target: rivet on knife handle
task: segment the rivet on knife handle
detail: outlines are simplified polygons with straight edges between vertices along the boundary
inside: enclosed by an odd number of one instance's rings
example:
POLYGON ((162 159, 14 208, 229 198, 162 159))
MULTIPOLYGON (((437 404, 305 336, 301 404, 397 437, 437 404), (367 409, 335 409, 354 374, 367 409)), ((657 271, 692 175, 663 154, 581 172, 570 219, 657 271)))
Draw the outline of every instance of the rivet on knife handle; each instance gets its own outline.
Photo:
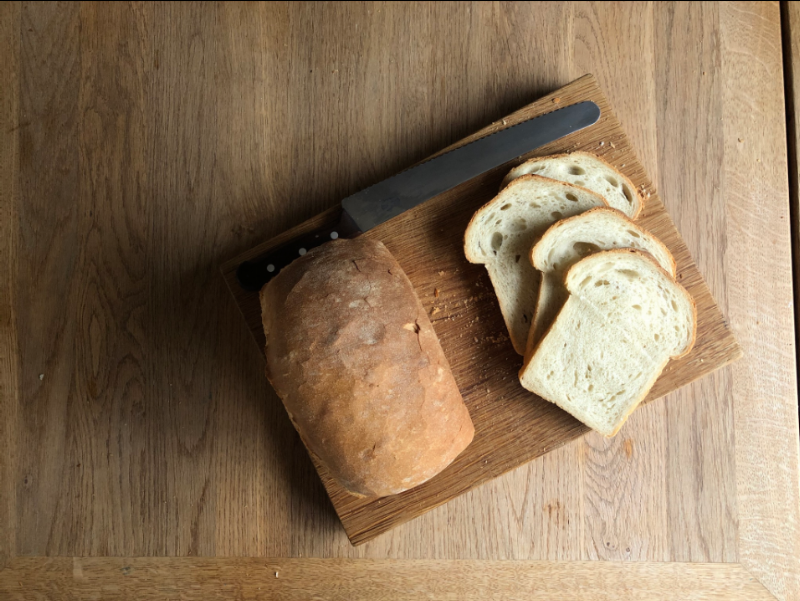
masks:
POLYGON ((340 238, 353 238, 361 233, 346 211, 342 210, 339 220, 335 224, 312 231, 293 239, 284 245, 252 261, 246 261, 239 265, 236 272, 237 280, 242 288, 249 291, 258 291, 285 267, 310 250, 326 242, 340 238))

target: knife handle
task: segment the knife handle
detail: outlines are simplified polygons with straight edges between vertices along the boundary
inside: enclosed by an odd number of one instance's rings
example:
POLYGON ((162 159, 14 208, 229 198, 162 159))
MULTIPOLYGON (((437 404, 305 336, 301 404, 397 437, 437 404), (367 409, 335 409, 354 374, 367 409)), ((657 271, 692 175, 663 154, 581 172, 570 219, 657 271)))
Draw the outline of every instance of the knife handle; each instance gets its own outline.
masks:
POLYGON ((244 290, 257 292, 283 269, 296 259, 304 255, 310 250, 332 240, 340 238, 352 238, 362 233, 347 212, 342 208, 339 219, 335 224, 323 227, 301 235, 280 246, 252 260, 245 261, 238 266, 236 273, 238 283, 244 290))

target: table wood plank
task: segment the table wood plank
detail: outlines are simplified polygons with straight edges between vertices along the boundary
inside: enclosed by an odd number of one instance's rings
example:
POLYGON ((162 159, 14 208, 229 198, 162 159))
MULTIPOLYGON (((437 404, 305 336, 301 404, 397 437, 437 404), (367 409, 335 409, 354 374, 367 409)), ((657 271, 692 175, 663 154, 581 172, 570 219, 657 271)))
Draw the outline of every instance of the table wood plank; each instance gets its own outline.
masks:
POLYGON ((16 496, 14 491, 15 473, 17 406, 17 345, 13 295, 15 290, 16 256, 15 224, 17 195, 19 187, 18 173, 19 82, 20 4, 14 2, 0 4, 0 63, 0 130, 4 140, 0 147, 0 243, 2 247, 0 267, 0 348, 0 571, 4 568, 14 553, 16 524, 16 496))
POLYGON ((798 274, 792 266, 785 121, 783 95, 781 41, 776 33, 780 19, 777 3, 724 4, 720 9, 723 89, 724 164, 720 182, 728 216, 725 234, 728 242, 725 257, 731 322, 747 358, 733 372, 731 392, 734 410, 739 554, 741 563, 779 599, 800 599, 800 485, 798 478, 798 426, 796 363, 792 278, 798 274))
MULTIPOLYGON (((657 12, 658 54, 656 62, 658 109, 657 125, 660 172, 659 190, 693 254, 723 312, 729 316, 727 274, 731 266, 726 263, 726 199, 720 187, 720 173, 725 160, 723 153, 721 74, 718 32, 720 28, 719 5, 712 3, 666 4, 657 12)), ((737 561, 736 534, 735 465, 731 449, 734 443, 730 369, 724 369, 680 392, 666 404, 665 438, 668 442, 664 460, 671 561, 737 561)))
MULTIPOLYGON (((76 472, 76 464, 82 461, 71 453, 70 441, 80 439, 87 445, 103 443, 90 426, 79 433, 68 427, 70 408, 94 402, 91 398, 75 395, 75 339, 81 332, 77 323, 84 291, 81 287, 81 261, 89 215, 78 210, 81 200, 80 161, 82 116, 80 112, 81 67, 80 58, 80 13, 78 4, 24 3, 21 8, 19 128, 19 188, 16 229, 16 274, 14 304, 17 321, 19 407, 15 488, 17 511, 16 552, 23 554, 55 552, 67 540, 72 547, 84 547, 80 542, 93 527, 74 497, 59 505, 62 483, 76 472), (62 520, 63 510, 67 509, 71 519, 62 520)), ((96 505, 99 514, 109 507, 108 496, 101 493, 102 507, 96 505)), ((95 355, 95 367, 108 368, 102 355, 95 355)), ((94 400, 101 420, 104 396, 94 400)), ((92 472, 86 471, 87 479, 92 482, 92 472)))
MULTIPOLYGON (((582 510, 586 531, 583 543, 583 559, 670 561, 670 542, 667 524, 667 481, 664 477, 667 440, 665 434, 665 406, 673 401, 672 394, 635 412, 615 438, 609 440, 596 433, 587 433, 581 446, 582 472, 582 510)), ((657 151, 656 94, 655 12, 653 3, 613 4, 596 3, 576 3, 573 31, 576 39, 573 50, 576 70, 594 72, 608 96, 637 155, 654 184, 658 187, 659 163, 657 151), (608 44, 607 39, 626 39, 625 44, 608 44)))
POLYGON ((118 598, 145 601, 168 598, 209 601, 278 598, 284 600, 329 599, 353 601, 415 601, 419 599, 440 599, 456 601, 512 600, 539 601, 616 601, 621 597, 632 600, 765 601, 775 598, 739 564, 503 561, 447 560, 289 559, 257 558, 17 558, 10 568, 0 573, 0 593, 10 601, 37 599, 54 595, 72 598, 118 598))

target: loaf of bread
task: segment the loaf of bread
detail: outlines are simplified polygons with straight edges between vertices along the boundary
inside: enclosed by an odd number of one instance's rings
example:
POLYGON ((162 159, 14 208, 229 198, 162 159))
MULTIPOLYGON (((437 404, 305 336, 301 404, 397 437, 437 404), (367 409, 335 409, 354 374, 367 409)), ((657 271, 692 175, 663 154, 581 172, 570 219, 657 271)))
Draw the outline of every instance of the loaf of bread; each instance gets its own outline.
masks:
POLYGON ((570 153, 533 158, 512 169, 503 180, 501 187, 504 187, 516 178, 529 174, 535 174, 586 188, 603 196, 608 205, 619 210, 632 219, 637 217, 643 205, 642 200, 631 180, 604 160, 593 154, 581 151, 570 153))
POLYGON ((382 496, 398 493, 423 483, 448 466, 473 439, 473 424, 428 317, 403 270, 382 243, 365 238, 332 241, 314 249, 292 263, 262 289, 260 294, 263 326, 266 337, 267 375, 305 444, 345 488, 357 495, 382 496))
POLYGON ((532 322, 539 291, 540 273, 534 269, 529 260, 531 248, 551 225, 557 221, 606 204, 601 196, 589 190, 537 175, 525 175, 515 179, 492 200, 477 211, 469 223, 465 235, 465 256, 471 262, 485 265, 497 297, 514 348, 520 355, 524 355, 530 326, 532 322))
POLYGON ((566 273, 565 286, 570 295, 555 321, 520 372, 520 381, 525 388, 554 403, 593 429, 607 436, 614 435, 630 414, 645 397, 669 360, 687 354, 693 346, 696 333, 696 310, 692 297, 646 253, 631 248, 597 252, 574 264, 566 273))
POLYGON ((554 322, 568 295, 563 283, 565 272, 580 259, 595 252, 617 248, 634 248, 648 252, 674 279, 675 275, 675 261, 666 246, 654 236, 634 223, 618 210, 610 208, 596 208, 579 215, 562 220, 550 227, 532 249, 529 258, 534 267, 542 272, 542 276, 537 305, 528 339, 526 358, 532 353, 546 330, 554 322))

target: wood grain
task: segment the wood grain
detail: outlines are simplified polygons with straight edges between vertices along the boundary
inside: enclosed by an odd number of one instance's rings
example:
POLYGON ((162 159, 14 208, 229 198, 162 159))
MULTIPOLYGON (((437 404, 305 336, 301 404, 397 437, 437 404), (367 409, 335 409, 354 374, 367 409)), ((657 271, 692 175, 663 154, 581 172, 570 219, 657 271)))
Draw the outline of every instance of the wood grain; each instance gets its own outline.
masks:
POLYGON ((752 601, 773 599, 769 592, 739 565, 692 563, 537 562, 525 561, 283 559, 264 558, 17 558, 11 567, 0 574, 0 590, 9 601, 36 599, 53 595, 70 598, 107 598, 147 600, 170 598, 213 600, 276 598, 291 600, 320 599, 364 601, 435 599, 456 600, 502 600, 595 601, 625 599, 650 601, 659 599, 752 601))
POLYGON ((15 473, 17 406, 18 401, 16 320, 14 312, 14 300, 16 268, 15 212, 18 189, 18 133, 20 6, 16 3, 0 4, 0 56, 4 57, 0 65, 0 129, 4 142, 0 146, 0 239, 2 246, 0 269, 0 571, 4 568, 15 553, 16 503, 14 491, 15 473))
MULTIPOLYGON (((617 436, 610 440, 590 431, 580 443, 582 460, 583 520, 587 528, 582 559, 669 561, 671 544, 667 532, 667 480, 663 477, 666 453, 668 447, 665 429, 666 406, 673 399, 672 394, 666 401, 647 405, 634 413, 617 436)), ((576 3, 574 27, 576 68, 594 73, 601 82, 640 162, 655 185, 659 182, 655 101, 656 91, 654 4, 638 2, 635 7, 622 4, 576 3), (610 45, 607 39, 627 39, 625 45, 610 45)))
MULTIPOLYGON (((463 232, 474 211, 495 195, 499 180, 509 170, 507 165, 461 185, 363 234, 383 241, 407 273, 429 313, 477 429, 473 442, 443 473, 411 491, 379 499, 360 499, 345 492, 317 462, 317 467, 350 540, 358 545, 471 489, 583 434, 587 430, 554 406, 521 389, 515 376, 520 361, 503 332, 505 328, 482 269, 468 264, 463 256, 463 232)), ((698 310, 697 343, 686 359, 670 363, 648 397, 651 401, 740 357, 740 351, 678 233, 652 187, 593 76, 586 76, 463 140, 459 145, 544 113, 585 100, 592 100, 600 106, 602 116, 596 125, 536 150, 537 155, 580 149, 599 153, 627 174, 646 199, 640 223, 665 243, 676 259, 679 280, 694 298, 698 310)), ((242 261, 263 253, 302 232, 310 231, 335 214, 330 211, 226 263, 221 269, 261 349, 264 341, 257 293, 244 291, 236 282, 235 270, 242 261)))
MULTIPOLYGON (((792 473, 797 433, 789 408, 796 412, 794 354, 781 346, 791 335, 788 242, 780 225, 781 122, 779 72, 777 5, 666 3, 270 3, 3 4, 19 14, 17 87, 3 85, 0 96, 19 116, 0 153, 6 162, 16 143, 15 173, 0 172, 0 195, 14 181, 8 255, 13 277, 8 291, 17 328, 16 382, 3 370, 2 391, 17 388, 16 421, 6 426, 17 436, 15 473, 0 486, 18 500, 17 520, 10 526, 18 554, 75 554, 366 557, 378 558, 723 560, 738 552, 762 581, 785 598, 799 598, 793 563, 792 473), (264 363, 217 272, 217 258, 235 255, 331 207, 340 199, 429 155, 589 71, 594 73, 737 335, 748 335, 744 360, 635 413, 618 439, 608 444, 590 434, 547 454, 359 547, 350 546, 312 464, 261 371, 264 363), (771 161, 767 179, 748 165, 771 161)), ((3 78, 15 61, 4 51, 3 78)), ((0 447, 15 443, 0 430, 0 447)))
POLYGON ((779 9, 775 3, 720 6, 724 34, 721 38, 723 85, 724 162, 721 185, 726 200, 728 263, 740 267, 728 269, 731 319, 746 356, 754 357, 733 371, 732 386, 734 405, 739 561, 779 599, 800 598, 800 483, 798 479, 798 423, 795 337, 793 315, 792 277, 798 275, 790 260, 790 230, 785 121, 774 118, 784 112, 780 37, 769 35, 765 28, 752 29, 754 23, 771 23, 774 29, 779 26, 779 9), (775 262, 774 253, 780 248, 781 260, 775 262), (762 268, 766 261, 772 261, 770 270, 762 268), (748 81, 747 87, 733 82, 748 81))
MULTIPOLYGON (((64 503, 59 501, 62 482, 71 478, 81 460, 65 462, 71 439, 99 443, 103 439, 68 428, 70 409, 93 402, 88 398, 75 396, 75 338, 79 333, 76 317, 82 302, 81 263, 86 217, 80 210, 80 86, 81 80, 79 4, 23 4, 21 8, 21 30, 26 33, 20 45, 19 152, 19 190, 16 229, 17 271, 14 304, 17 320, 20 408, 16 430, 19 453, 16 464, 17 533, 16 550, 18 554, 45 553, 58 547, 50 541, 55 538, 75 536, 75 519, 62 524, 64 503), (41 523, 60 523, 55 532, 41 523)), ((110 367, 96 354, 96 366, 110 367)), ((77 501, 72 517, 82 515, 77 501)))
MULTIPOLYGON (((671 5, 658 12, 659 46, 671 50, 658 55, 656 63, 657 95, 659 106, 657 123, 660 172, 660 189, 671 214, 676 215, 677 224, 724 313, 729 314, 727 276, 735 267, 726 261, 727 247, 725 197, 720 187, 721 166, 724 162, 722 126, 720 119, 722 101, 719 40, 713 33, 719 29, 719 6, 711 3, 697 3, 680 7, 671 5), (681 125, 687 120, 694 124, 690 130, 681 125), (669 90, 680 89, 680 94, 669 96, 669 90), (687 46, 693 48, 692 54, 680 51, 687 46)), ((671 561, 737 561, 736 534, 735 471, 734 456, 728 451, 734 444, 730 370, 723 370, 691 387, 677 392, 672 402, 666 403, 665 435, 669 441, 663 469, 668 475, 667 500, 671 561), (688 533, 678 533, 678 527, 691 523, 688 533), (716 490, 718 495, 704 495, 702 490, 716 490)))

